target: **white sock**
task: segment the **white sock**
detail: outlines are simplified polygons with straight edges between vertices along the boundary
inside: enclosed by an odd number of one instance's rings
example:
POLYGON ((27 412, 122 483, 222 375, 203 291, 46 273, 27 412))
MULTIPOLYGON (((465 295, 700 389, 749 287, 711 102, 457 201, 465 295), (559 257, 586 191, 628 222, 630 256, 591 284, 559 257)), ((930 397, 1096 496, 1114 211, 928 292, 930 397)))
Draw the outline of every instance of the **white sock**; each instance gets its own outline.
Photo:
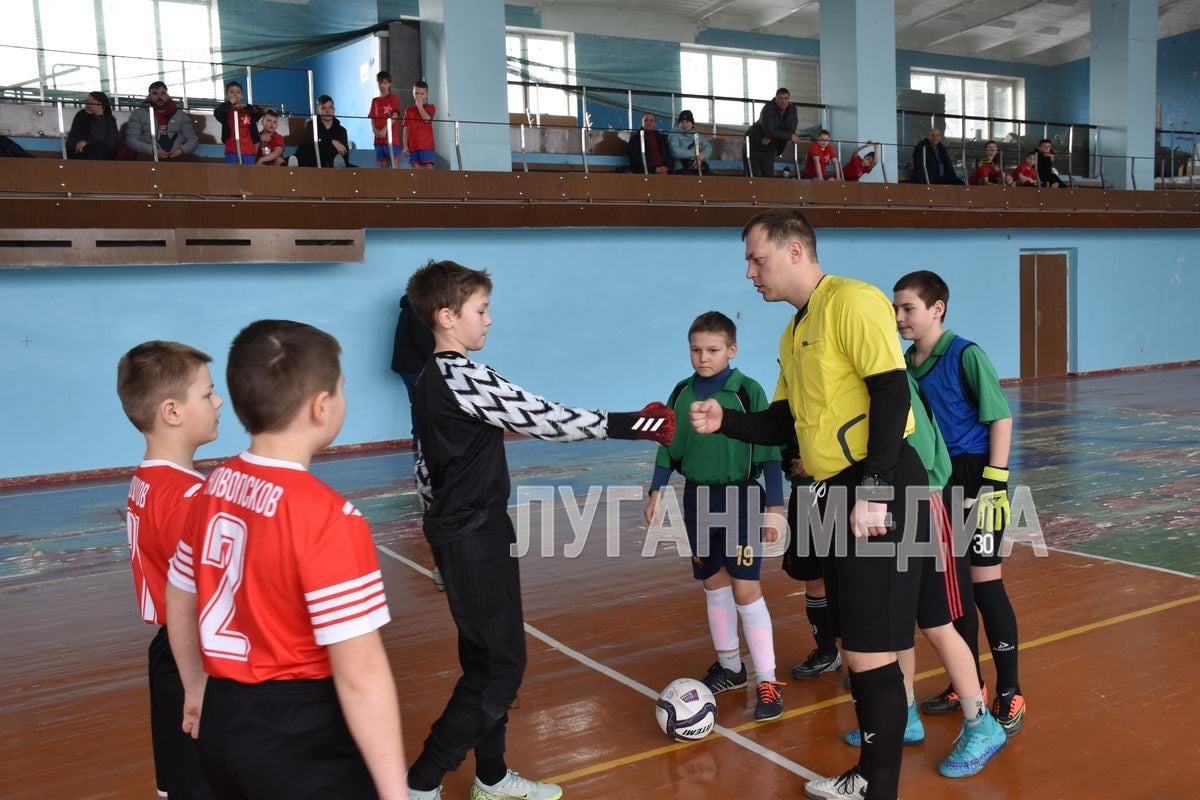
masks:
POLYGON ((747 605, 737 605, 737 612, 740 617, 758 682, 775 682, 775 656, 771 618, 764 599, 760 598, 747 605))
POLYGON ((915 693, 912 691, 906 690, 907 706, 912 707, 915 703, 915 693))
POLYGON ((965 720, 969 723, 976 723, 981 719, 985 712, 982 694, 978 692, 972 697, 961 697, 960 702, 961 710, 965 720))
POLYGON ((705 589, 708 619, 713 643, 721 666, 734 672, 739 672, 741 668, 740 647, 737 630, 737 617, 736 606, 731 587, 727 586, 714 590, 705 589))

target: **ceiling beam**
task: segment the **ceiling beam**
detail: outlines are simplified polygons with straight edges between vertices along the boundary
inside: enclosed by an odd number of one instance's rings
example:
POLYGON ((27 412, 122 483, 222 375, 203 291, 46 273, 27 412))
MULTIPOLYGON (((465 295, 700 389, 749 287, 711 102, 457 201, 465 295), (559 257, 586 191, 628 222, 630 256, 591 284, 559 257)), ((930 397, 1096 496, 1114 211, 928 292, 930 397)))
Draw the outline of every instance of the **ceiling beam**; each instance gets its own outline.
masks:
POLYGON ((807 7, 815 4, 816 0, 806 0, 785 12, 777 15, 771 18, 753 29, 757 32, 761 32, 781 22, 807 7))
POLYGON ((717 0, 717 1, 700 10, 695 19, 697 23, 703 24, 711 17, 731 6, 736 4, 737 0, 717 0))
POLYGON ((1022 13, 1043 4, 1044 0, 1035 0, 1023 6, 992 17, 979 23, 969 26, 952 34, 947 35, 925 45, 929 49, 938 46, 954 39, 962 35, 1003 19, 1007 17, 1022 13))

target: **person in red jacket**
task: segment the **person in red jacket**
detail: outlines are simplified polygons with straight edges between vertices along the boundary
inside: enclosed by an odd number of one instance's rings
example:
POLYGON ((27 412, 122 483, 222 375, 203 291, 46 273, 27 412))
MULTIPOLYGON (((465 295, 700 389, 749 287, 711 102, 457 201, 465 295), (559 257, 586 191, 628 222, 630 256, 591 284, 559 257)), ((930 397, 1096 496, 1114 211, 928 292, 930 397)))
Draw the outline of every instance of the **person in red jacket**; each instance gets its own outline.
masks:
POLYGON ((837 161, 836 152, 831 144, 831 135, 829 131, 823 129, 818 132, 817 138, 810 146, 807 152, 803 169, 802 176, 807 179, 836 180, 836 174, 827 175, 829 165, 837 161))
POLYGON ((429 87, 425 81, 418 81, 413 84, 412 92, 415 104, 406 108, 403 115, 403 152, 408 158, 413 169, 433 169, 436 157, 432 120, 436 112, 436 106, 427 102, 429 87))
POLYGON ((1026 186, 1039 187, 1039 182, 1036 164, 1038 154, 1036 150, 1028 153, 1023 162, 1014 169, 1012 176, 1014 182, 1016 186, 1026 186))
POLYGON ((876 163, 876 152, 872 150, 864 155, 860 155, 861 151, 876 147, 879 143, 872 141, 868 141, 855 150, 850 161, 843 167, 843 181, 857 181, 864 175, 870 173, 876 163))

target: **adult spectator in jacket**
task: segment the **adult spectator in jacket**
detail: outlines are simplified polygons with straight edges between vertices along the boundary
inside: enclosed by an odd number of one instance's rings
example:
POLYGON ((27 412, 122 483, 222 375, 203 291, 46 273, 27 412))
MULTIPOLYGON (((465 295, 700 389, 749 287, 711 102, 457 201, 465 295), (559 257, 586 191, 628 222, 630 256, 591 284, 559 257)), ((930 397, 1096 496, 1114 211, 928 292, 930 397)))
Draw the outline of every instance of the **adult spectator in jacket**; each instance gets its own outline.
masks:
POLYGON ((631 173, 666 174, 670 172, 672 162, 667 134, 657 131, 657 122, 654 114, 648 112, 643 115, 641 130, 631 132, 628 149, 628 154, 631 173))
POLYGON ((964 185, 963 180, 958 177, 953 161, 942 141, 942 130, 932 127, 927 137, 918 142, 913 151, 913 162, 912 181, 916 183, 931 184, 964 185))
POLYGON ((179 108, 170 96, 166 85, 160 80, 149 85, 147 100, 131 113, 124 139, 126 145, 141 155, 153 157, 157 148, 159 160, 189 160, 196 149, 199 139, 193 124, 186 112, 179 108), (151 112, 154 116, 152 125, 151 112))
POLYGON ((348 133, 334 114, 335 108, 333 99, 327 95, 322 95, 318 98, 317 147, 314 149, 313 132, 313 121, 309 119, 306 126, 302 142, 289 160, 289 165, 315 167, 319 156, 321 167, 343 167, 352 166, 349 161, 349 150, 348 133))
POLYGON ((711 174, 711 168, 708 162, 712 154, 712 144, 695 130, 693 113, 689 110, 685 109, 680 112, 676 127, 670 134, 668 138, 670 154, 673 160, 673 174, 711 174))
POLYGON ((801 140, 796 134, 798 119, 796 107, 791 104, 789 90, 781 86, 777 91, 774 100, 763 105, 758 119, 747 131, 746 135, 749 139, 749 157, 746 161, 747 175, 751 177, 773 177, 775 159, 782 155, 785 148, 789 143, 797 143, 801 140))
POLYGON ((117 126, 108 97, 103 92, 95 91, 88 94, 83 107, 74 117, 67 139, 67 155, 69 159, 111 160, 115 158, 115 152, 118 142, 117 126))

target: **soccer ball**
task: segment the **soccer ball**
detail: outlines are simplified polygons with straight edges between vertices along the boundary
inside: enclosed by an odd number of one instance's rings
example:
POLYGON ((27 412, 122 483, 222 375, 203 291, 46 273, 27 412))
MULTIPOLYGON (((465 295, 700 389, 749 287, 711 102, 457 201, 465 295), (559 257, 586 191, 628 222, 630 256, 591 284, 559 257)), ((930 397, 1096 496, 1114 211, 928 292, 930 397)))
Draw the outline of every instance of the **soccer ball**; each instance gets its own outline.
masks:
POLYGON ((674 681, 663 690, 656 702, 656 717, 660 728, 667 736, 682 741, 692 741, 702 739, 712 731, 716 723, 717 711, 715 699, 711 691, 700 681, 689 678, 681 678, 674 681))

